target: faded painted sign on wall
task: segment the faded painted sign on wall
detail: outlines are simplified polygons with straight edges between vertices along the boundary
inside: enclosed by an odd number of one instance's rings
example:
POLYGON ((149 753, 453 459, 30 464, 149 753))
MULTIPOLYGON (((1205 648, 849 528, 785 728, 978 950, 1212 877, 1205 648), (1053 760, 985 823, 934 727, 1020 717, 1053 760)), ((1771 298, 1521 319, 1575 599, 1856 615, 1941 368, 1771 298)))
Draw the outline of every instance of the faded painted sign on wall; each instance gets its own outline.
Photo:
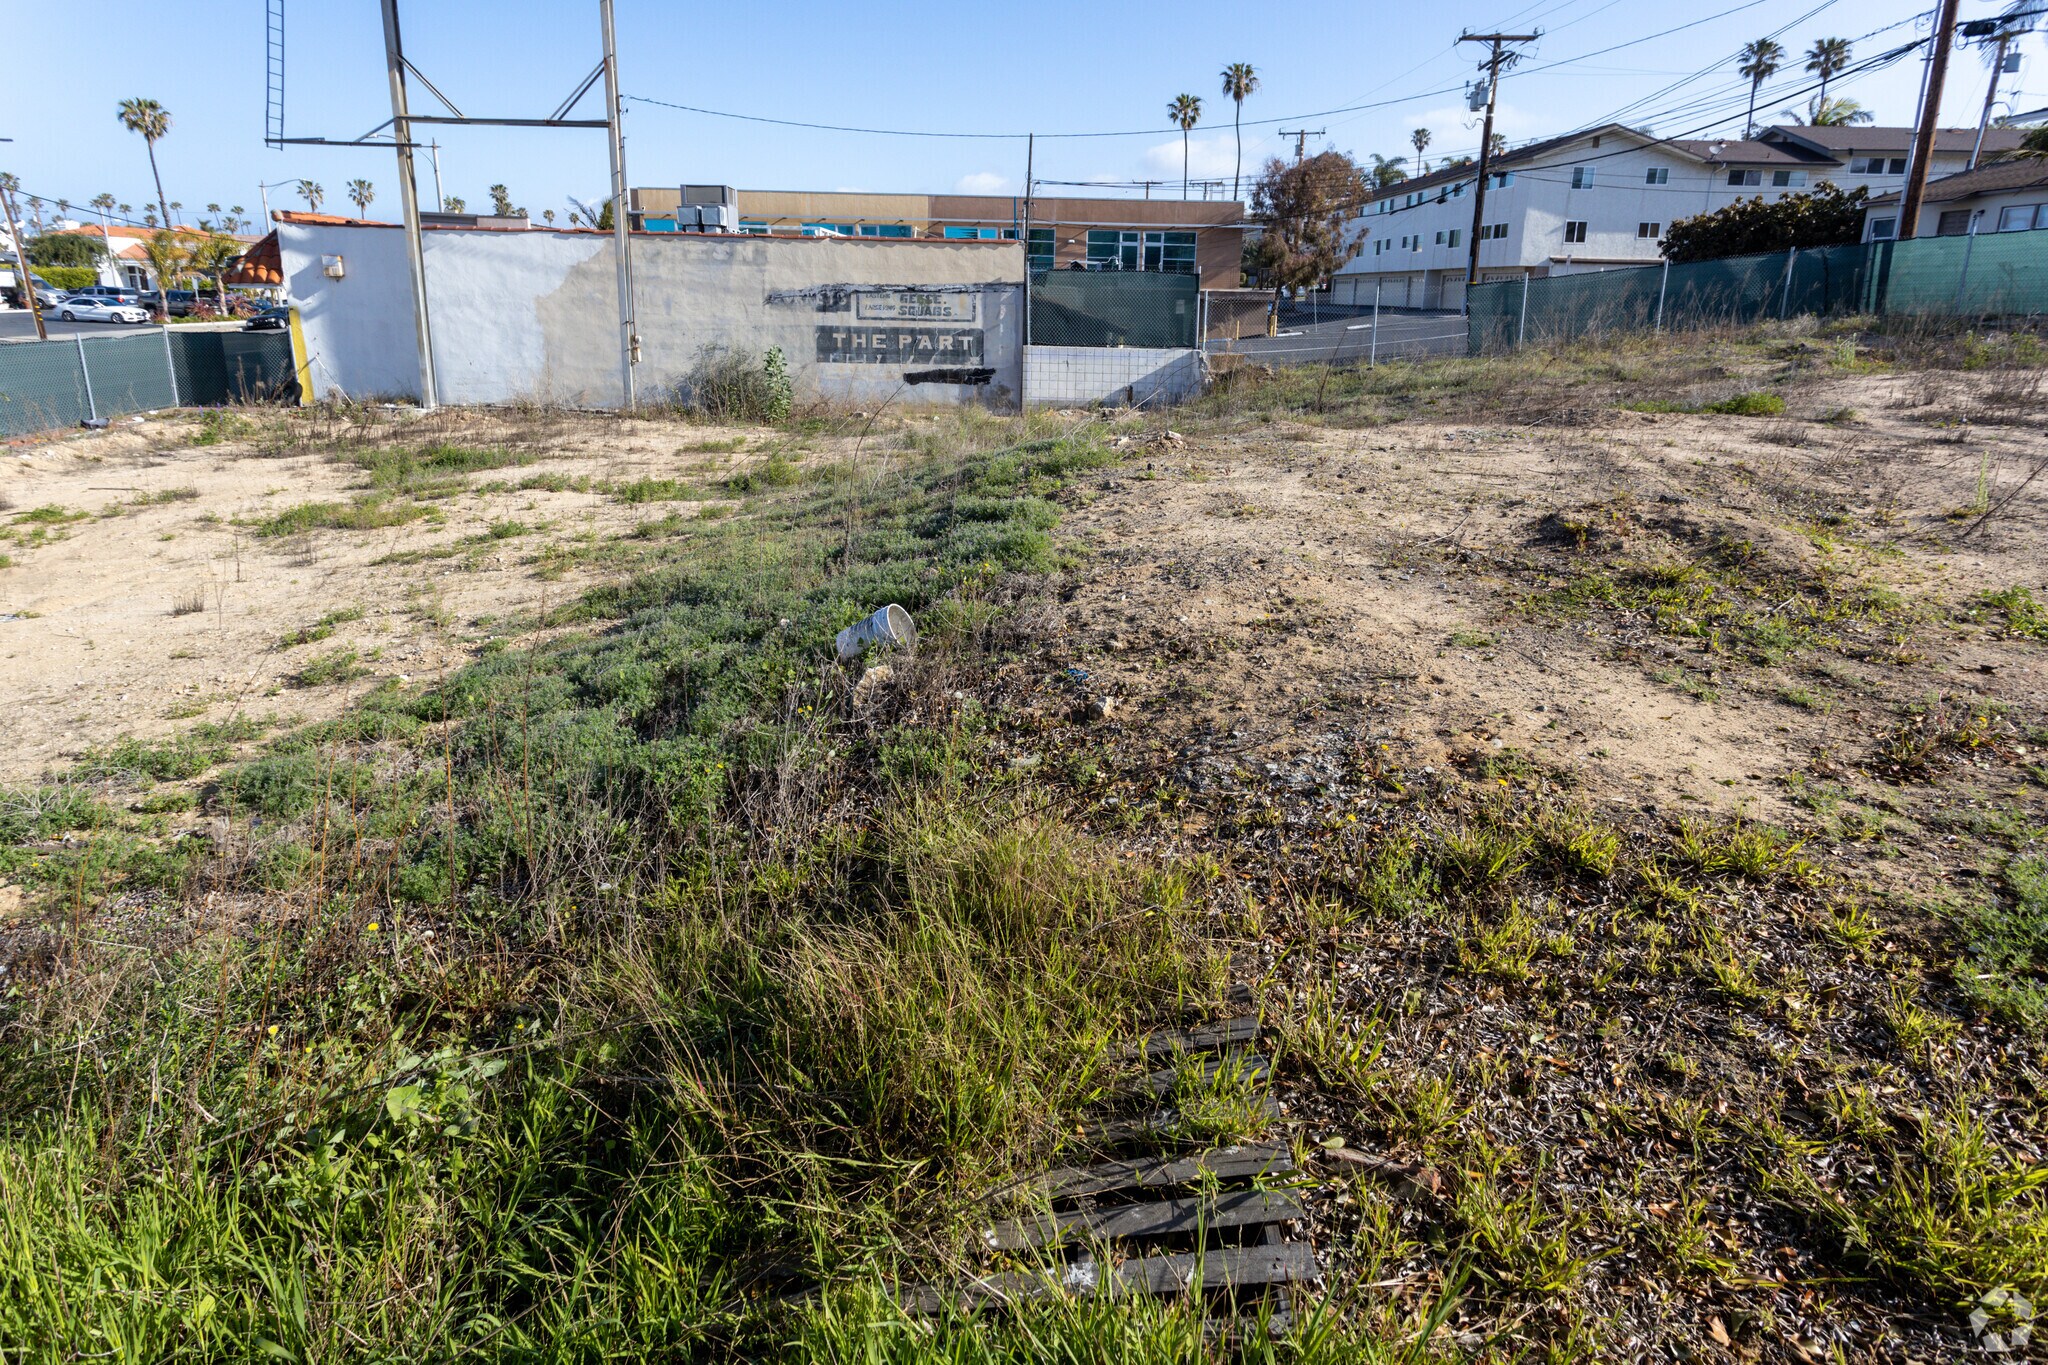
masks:
POLYGON ((980 361, 985 350, 983 329, 947 329, 849 325, 816 327, 816 360, 821 363, 856 364, 922 364, 959 365, 980 361))
POLYGON ((874 321, 920 321, 970 323, 978 320, 979 294, 970 292, 908 289, 892 291, 860 292, 855 295, 855 314, 858 319, 874 321))

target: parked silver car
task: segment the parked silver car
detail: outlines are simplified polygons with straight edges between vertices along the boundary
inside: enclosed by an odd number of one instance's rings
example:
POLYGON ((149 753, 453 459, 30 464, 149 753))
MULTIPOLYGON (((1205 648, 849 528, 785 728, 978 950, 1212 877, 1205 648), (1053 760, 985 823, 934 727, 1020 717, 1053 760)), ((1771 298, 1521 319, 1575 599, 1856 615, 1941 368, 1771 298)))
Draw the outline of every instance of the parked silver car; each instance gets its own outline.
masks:
POLYGON ((57 307, 59 316, 65 321, 85 321, 139 324, 147 323, 149 313, 139 306, 86 296, 73 296, 62 301, 57 307))

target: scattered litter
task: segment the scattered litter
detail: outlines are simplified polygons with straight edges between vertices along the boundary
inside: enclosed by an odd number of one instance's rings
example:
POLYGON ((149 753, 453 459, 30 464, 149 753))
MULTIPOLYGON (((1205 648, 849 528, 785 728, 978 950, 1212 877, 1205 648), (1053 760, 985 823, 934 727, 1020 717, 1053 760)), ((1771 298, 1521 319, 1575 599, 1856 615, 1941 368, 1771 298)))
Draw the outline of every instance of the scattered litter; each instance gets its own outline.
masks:
POLYGON ((918 633, 911 615, 899 605, 893 603, 878 610, 862 621, 839 632, 836 638, 837 655, 840 661, 845 662, 858 658, 871 644, 885 648, 915 649, 918 633))
POLYGON ((80 425, 84 428, 92 430, 104 430, 110 425, 109 419, 95 417, 82 420, 80 425))

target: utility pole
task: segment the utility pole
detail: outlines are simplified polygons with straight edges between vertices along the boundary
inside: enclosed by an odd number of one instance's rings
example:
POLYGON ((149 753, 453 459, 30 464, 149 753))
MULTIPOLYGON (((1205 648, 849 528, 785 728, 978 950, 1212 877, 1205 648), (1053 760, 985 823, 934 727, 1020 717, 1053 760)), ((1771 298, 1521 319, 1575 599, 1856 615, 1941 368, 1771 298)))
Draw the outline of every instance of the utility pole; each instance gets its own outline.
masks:
POLYGON ((1315 130, 1279 130, 1279 137, 1293 136, 1297 138, 1296 159, 1297 165, 1304 159, 1305 151, 1305 139, 1309 136, 1326 136, 1327 129, 1315 130))
POLYGON ((429 147, 436 193, 436 213, 445 212, 445 201, 443 195, 440 169, 438 158, 438 141, 430 141, 429 147))
POLYGON ((392 110, 392 129, 396 147, 403 218, 408 250, 420 377, 420 407, 432 411, 438 406, 438 399, 423 254, 423 244, 414 171, 413 145, 405 78, 406 65, 400 36, 397 0, 382 0, 381 6, 392 110))
POLYGON ((2005 69, 2009 46, 2018 35, 2010 29, 2003 29, 1996 34, 1997 48, 1972 152, 1965 170, 1973 170, 1977 167, 1983 143, 1997 95, 2000 81, 2005 69))
POLYGON ((613 197, 615 262, 619 303, 623 408, 629 411, 637 406, 633 367, 639 362, 639 342, 635 317, 630 258, 628 195, 621 125, 623 110, 619 88, 612 0, 598 0, 602 32, 602 61, 613 197))
POLYGON ((1517 58, 1504 52, 1504 44, 1534 42, 1539 35, 1483 34, 1461 33, 1459 42, 1475 41, 1490 44, 1490 52, 1486 65, 1488 86, 1480 154, 1477 169, 1472 223, 1468 245, 1468 265, 1466 278, 1467 306, 1471 286, 1476 283, 1487 177, 1491 160, 1493 128, 1500 71, 1505 60, 1510 65, 1517 58))
POLYGON ((9 236, 14 249, 16 285, 24 302, 31 312, 38 339, 49 340, 34 284, 12 197, 4 189, 0 189, 0 208, 4 208, 9 236))
POLYGON ((1932 152, 1960 0, 1942 0, 1912 154, 1912 161, 1903 194, 1897 236, 1900 241, 1916 237, 1932 152))

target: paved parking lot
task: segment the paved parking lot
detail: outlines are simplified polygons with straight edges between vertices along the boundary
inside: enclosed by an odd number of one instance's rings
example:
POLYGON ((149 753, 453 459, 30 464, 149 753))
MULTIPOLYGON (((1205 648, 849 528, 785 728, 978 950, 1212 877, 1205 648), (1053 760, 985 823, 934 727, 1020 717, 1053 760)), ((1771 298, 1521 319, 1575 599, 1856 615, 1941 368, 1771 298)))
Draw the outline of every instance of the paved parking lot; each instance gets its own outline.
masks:
POLYGON ((1376 328, 1379 359, 1425 355, 1464 355, 1468 348, 1465 318, 1456 312, 1398 313, 1383 310, 1376 325, 1369 310, 1355 315, 1342 315, 1315 323, 1293 314, 1284 314, 1280 336, 1209 342, 1209 352, 1237 351, 1275 365, 1363 360, 1373 353, 1376 328))

